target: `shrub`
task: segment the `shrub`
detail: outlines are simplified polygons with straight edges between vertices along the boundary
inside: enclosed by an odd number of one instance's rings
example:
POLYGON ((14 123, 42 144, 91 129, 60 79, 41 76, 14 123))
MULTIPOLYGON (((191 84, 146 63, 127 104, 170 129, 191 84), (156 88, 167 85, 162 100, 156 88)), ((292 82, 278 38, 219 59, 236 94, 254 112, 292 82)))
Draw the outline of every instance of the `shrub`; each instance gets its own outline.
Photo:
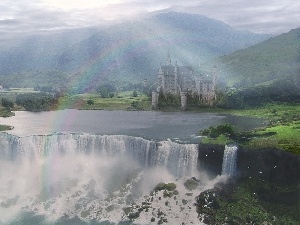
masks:
POLYGON ((90 99, 87 101, 88 106, 89 105, 94 105, 94 100, 90 99))

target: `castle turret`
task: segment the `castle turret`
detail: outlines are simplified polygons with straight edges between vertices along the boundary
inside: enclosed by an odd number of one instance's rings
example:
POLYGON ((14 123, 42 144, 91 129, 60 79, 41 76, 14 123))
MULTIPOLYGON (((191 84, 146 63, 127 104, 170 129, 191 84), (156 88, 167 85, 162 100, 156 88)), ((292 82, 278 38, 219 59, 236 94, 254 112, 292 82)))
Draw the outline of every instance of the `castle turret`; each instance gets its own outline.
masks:
POLYGON ((174 80, 175 86, 175 94, 178 94, 178 83, 179 85, 178 78, 179 68, 178 67, 177 60, 175 64, 175 69, 174 73, 175 75, 175 82, 174 80))
POLYGON ((160 67, 158 71, 158 87, 161 88, 163 87, 163 76, 164 74, 162 69, 162 65, 160 65, 160 67))

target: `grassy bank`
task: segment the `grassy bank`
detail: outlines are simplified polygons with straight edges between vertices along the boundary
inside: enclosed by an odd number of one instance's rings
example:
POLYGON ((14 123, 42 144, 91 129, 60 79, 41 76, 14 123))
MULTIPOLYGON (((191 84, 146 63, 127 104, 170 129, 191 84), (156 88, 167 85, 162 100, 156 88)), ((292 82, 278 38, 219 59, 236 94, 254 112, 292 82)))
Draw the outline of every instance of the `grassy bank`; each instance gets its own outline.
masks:
POLYGON ((61 97, 59 101, 59 105, 58 109, 74 108, 82 110, 140 110, 151 110, 151 102, 146 95, 138 95, 137 97, 133 97, 131 92, 124 92, 120 93, 116 93, 113 98, 102 98, 97 94, 81 94, 61 97), (136 101, 138 103, 132 103, 136 101))
MULTIPOLYGON (((14 113, 8 110, 1 108, 0 109, 0 117, 9 117, 14 115, 14 113)), ((1 125, 0 123, 0 131, 10 130, 14 128, 13 127, 6 125, 1 125)))
POLYGON ((204 143, 219 144, 227 144, 231 142, 236 142, 247 147, 254 148, 277 148, 294 153, 295 154, 300 155, 300 142, 299 138, 300 134, 300 105, 282 104, 271 104, 261 107, 253 109, 237 110, 225 110, 221 113, 226 113, 230 114, 246 116, 265 118, 269 121, 265 128, 261 128, 250 132, 238 133, 235 134, 235 138, 230 137, 225 134, 219 135, 218 137, 210 138, 205 138, 201 141, 204 143))
POLYGON ((0 123, 0 131, 4 131, 13 129, 13 127, 6 125, 1 125, 0 123))

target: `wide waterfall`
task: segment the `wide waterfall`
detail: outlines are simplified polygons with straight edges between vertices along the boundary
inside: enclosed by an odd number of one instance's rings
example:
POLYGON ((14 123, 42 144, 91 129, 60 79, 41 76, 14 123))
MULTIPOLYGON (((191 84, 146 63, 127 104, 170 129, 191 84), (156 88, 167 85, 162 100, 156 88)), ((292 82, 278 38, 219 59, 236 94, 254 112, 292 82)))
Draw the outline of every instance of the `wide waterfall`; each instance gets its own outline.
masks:
POLYGON ((20 137, 5 133, 0 133, 0 224, 21 224, 25 221, 30 220, 30 224, 52 224, 57 221, 61 224, 89 224, 89 220, 99 221, 94 224, 117 224, 121 221, 131 225, 131 217, 135 217, 133 224, 149 224, 154 217, 158 220, 168 220, 170 225, 187 221, 190 223, 199 224, 198 214, 193 206, 195 202, 193 194, 186 195, 188 191, 183 185, 184 180, 197 175, 198 146, 194 144, 180 144, 167 140, 158 142, 141 138, 121 135, 105 135, 58 133, 47 135, 37 135, 20 137), (176 184, 176 197, 171 197, 173 192, 160 191, 154 194, 153 191, 156 185, 162 182, 176 184), (16 221, 9 223, 12 218, 16 221))
POLYGON ((72 154, 76 153, 93 154, 99 155, 104 157, 125 156, 129 157, 135 160, 144 168, 149 168, 159 166, 167 168, 174 177, 191 176, 197 171, 197 164, 198 152, 197 145, 193 144, 180 144, 169 141, 164 141, 158 142, 146 140, 142 138, 119 135, 103 135, 81 134, 62 134, 38 135, 23 137, 19 137, 8 134, 1 133, 0 140, 0 158, 7 160, 21 160, 26 159, 33 160, 37 158, 46 157, 55 154, 72 154))
POLYGON ((232 176, 236 175, 236 169, 237 151, 238 150, 237 146, 228 146, 226 145, 225 147, 223 159, 222 170, 222 175, 232 176))

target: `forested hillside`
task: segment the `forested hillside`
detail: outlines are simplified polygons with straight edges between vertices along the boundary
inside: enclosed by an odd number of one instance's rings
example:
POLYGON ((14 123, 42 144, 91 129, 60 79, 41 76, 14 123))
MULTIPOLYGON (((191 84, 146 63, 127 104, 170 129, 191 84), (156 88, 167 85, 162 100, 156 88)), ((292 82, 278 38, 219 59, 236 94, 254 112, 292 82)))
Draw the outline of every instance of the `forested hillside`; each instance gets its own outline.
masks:
POLYGON ((289 80, 300 86, 300 27, 284 34, 268 39, 268 40, 256 45, 245 49, 239 50, 231 54, 219 58, 210 62, 210 65, 215 64, 217 65, 221 72, 221 76, 225 79, 230 86, 239 87, 247 87, 260 84, 265 85, 271 84, 274 80, 289 80))

